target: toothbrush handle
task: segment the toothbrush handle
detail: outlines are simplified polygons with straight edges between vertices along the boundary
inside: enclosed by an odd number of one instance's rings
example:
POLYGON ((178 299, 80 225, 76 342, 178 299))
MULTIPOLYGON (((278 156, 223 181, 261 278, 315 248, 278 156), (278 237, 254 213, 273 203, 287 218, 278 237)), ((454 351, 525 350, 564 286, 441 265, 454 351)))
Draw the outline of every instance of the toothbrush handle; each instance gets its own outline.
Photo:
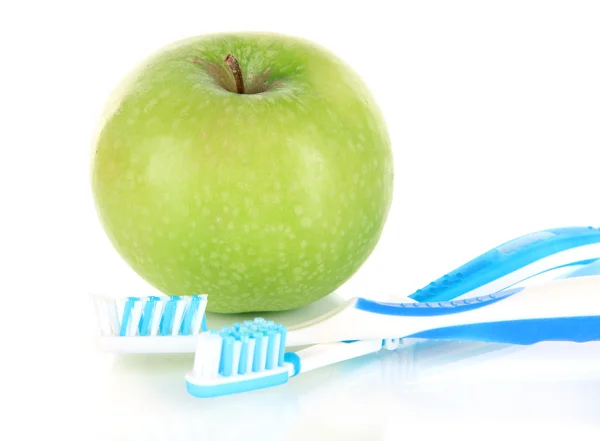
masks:
POLYGON ((475 295, 480 295, 480 291, 494 292, 551 269, 580 264, 590 263, 600 257, 600 229, 589 227, 565 227, 536 232, 516 238, 484 253, 412 294, 408 297, 420 302, 441 301, 451 300, 478 291, 475 295))
POLYGON ((529 345, 544 341, 560 341, 581 342, 596 341, 600 340, 600 315, 587 316, 527 319, 459 325, 432 329, 414 334, 409 337, 430 339, 470 341, 524 345, 529 345))
POLYGON ((481 297, 448 302, 404 303, 391 304, 358 299, 347 317, 340 316, 338 321, 329 325, 338 332, 346 334, 346 338, 373 338, 389 335, 395 335, 404 338, 444 339, 523 344, 557 340, 579 342, 600 340, 600 275, 560 279, 524 288, 514 288, 481 297), (355 323, 361 323, 361 329, 353 332, 357 328, 355 323))
POLYGON ((293 376, 336 363, 379 351, 382 347, 382 339, 376 339, 372 340, 364 340, 353 342, 339 342, 318 344, 294 353, 287 353, 284 360, 295 365, 293 376))

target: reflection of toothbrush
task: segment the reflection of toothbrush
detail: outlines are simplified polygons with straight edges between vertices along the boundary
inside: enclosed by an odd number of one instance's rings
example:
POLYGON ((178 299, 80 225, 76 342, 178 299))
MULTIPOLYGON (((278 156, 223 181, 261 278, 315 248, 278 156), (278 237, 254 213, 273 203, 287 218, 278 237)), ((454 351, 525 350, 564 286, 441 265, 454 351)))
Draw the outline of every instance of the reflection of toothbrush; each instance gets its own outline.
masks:
MULTIPOLYGON (((488 295, 540 274, 563 269, 570 270, 600 258, 600 230, 589 227, 568 227, 537 232, 517 238, 483 254, 410 296, 415 301, 434 301, 488 295)), ((163 320, 162 315, 168 310, 161 307, 162 303, 169 304, 172 311, 176 304, 182 314, 198 323, 204 312, 203 308, 196 309, 195 316, 188 310, 188 297, 161 297, 155 308, 148 308, 148 301, 154 298, 137 298, 120 301, 98 297, 96 301, 102 333, 98 341, 99 346, 106 351, 125 353, 189 353, 194 351, 196 326, 191 333, 182 332, 168 320, 163 320), (146 333, 138 320, 143 319, 164 324, 159 328, 153 328, 146 333), (127 313, 127 308, 133 308, 131 315, 127 313), (128 320, 125 326, 122 322, 123 317, 128 320)), ((330 313, 349 305, 337 303, 330 313)), ((172 319, 178 321, 182 317, 176 316, 172 319)), ((299 326, 290 326, 293 330, 299 326)))
POLYGON ((566 341, 581 342, 600 340, 600 275, 552 281, 528 288, 516 288, 477 298, 447 302, 385 304, 361 299, 351 301, 346 307, 317 323, 293 330, 258 319, 254 322, 217 332, 202 333, 198 338, 193 371, 185 377, 188 393, 198 397, 210 397, 253 390, 285 383, 291 377, 316 368, 377 351, 382 348, 395 349, 400 339, 385 339, 386 336, 395 335, 401 338, 419 338, 519 344, 531 344, 543 341, 566 341), (314 346, 295 353, 283 353, 286 345, 294 346, 311 342, 332 342, 314 346), (343 340, 361 340, 347 344, 343 340))

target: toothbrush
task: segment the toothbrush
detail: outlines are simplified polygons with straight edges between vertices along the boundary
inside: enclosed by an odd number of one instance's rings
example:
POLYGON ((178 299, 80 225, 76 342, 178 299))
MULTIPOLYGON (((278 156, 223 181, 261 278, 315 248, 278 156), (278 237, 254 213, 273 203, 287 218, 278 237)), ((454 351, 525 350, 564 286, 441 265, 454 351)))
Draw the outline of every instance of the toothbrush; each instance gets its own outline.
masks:
POLYGON ((151 349, 153 343, 157 338, 168 337, 188 337, 192 338, 201 332, 207 330, 205 312, 207 304, 207 295, 194 295, 192 296, 164 296, 130 297, 123 299, 117 299, 101 296, 94 296, 93 300, 102 338, 125 338, 134 337, 138 343, 140 352, 145 352, 145 347, 149 344, 151 349))
POLYGON ((408 297, 416 301, 441 301, 480 296, 495 292, 551 270, 562 270, 568 273, 576 265, 586 265, 600 258, 599 250, 600 228, 588 227, 567 227, 544 230, 521 236, 488 251, 412 294, 408 297))
POLYGON ((520 337, 522 344, 535 343, 538 335, 541 340, 547 340, 556 333, 556 338, 577 341, 577 335, 570 332, 581 332, 581 341, 600 332, 600 275, 591 276, 560 279, 529 287, 511 288, 484 296, 454 301, 430 302, 384 303, 361 298, 352 299, 337 310, 312 321, 289 328, 287 334, 287 343, 292 346, 350 340, 380 339, 395 335, 405 338, 448 339, 470 340, 469 336, 475 331, 476 341, 483 341, 515 344, 520 337), (505 332, 518 330, 520 334, 505 336, 505 332), (597 329, 586 329, 594 323, 597 329), (483 335, 487 336, 488 340, 483 340, 483 335))
POLYGON ((318 323, 294 330, 260 319, 217 332, 205 332, 198 336, 193 370, 185 378, 187 391, 193 396, 203 398, 244 392, 284 384, 292 377, 314 369, 384 349, 395 350, 403 338, 417 338, 528 345, 543 341, 561 341, 584 342, 600 339, 600 276, 595 275, 552 281, 528 288, 514 288, 478 298, 448 302, 438 302, 385 304, 361 299, 351 301, 350 305, 318 323), (295 346, 307 342, 324 342, 297 352, 284 353, 287 345, 295 346), (359 340, 353 343, 344 343, 343 340, 359 340), (385 337, 391 335, 399 336, 392 339, 385 337))
MULTIPOLYGON (((220 331, 204 332, 197 336, 193 371, 186 375, 186 388, 191 395, 200 398, 205 398, 240 393, 284 384, 293 376, 321 367, 378 351, 382 348, 382 339, 349 343, 338 342, 316 345, 297 352, 285 352, 287 329, 283 326, 259 317, 251 321, 237 323, 220 331)), ((400 344, 398 339, 387 339, 384 346, 388 349, 396 349, 400 344)))
MULTIPOLYGON (((522 236, 492 249, 409 296, 408 301, 438 301, 487 295, 544 274, 570 271, 600 258, 600 230, 590 227, 567 227, 541 231, 522 236)), ((188 310, 189 297, 185 296, 135 297, 124 299, 112 299, 108 297, 94 296, 101 333, 96 343, 102 350, 120 353, 193 353, 195 345, 195 336, 199 331, 198 324, 205 323, 206 296, 202 296, 201 307, 194 310, 188 310), (188 332, 180 327, 181 315, 171 316, 171 311, 175 311, 197 324, 188 332), (144 322, 154 324, 148 330, 141 321, 142 317, 144 322)), ((331 313, 346 306, 338 303, 331 313)), ((366 299, 352 299, 356 301, 366 299)))

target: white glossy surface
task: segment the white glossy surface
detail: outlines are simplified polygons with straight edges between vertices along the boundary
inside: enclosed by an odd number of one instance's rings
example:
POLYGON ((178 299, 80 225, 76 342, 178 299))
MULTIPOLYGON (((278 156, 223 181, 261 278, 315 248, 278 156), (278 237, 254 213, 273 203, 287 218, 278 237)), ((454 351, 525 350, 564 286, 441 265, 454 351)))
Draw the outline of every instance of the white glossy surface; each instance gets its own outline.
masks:
POLYGON ((78 333, 59 333, 64 327, 58 326, 37 337, 37 346, 19 350, 3 379, 11 379, 3 397, 11 400, 13 411, 0 428, 0 433, 20 433, 19 439, 45 439, 49 433, 59 435, 64 440, 109 441, 172 441, 233 440, 314 441, 338 439, 374 441, 446 439, 459 434, 463 440, 502 439, 518 435, 540 439, 563 439, 577 434, 577 440, 596 440, 600 434, 600 343, 546 343, 526 347, 461 343, 421 343, 392 352, 385 351, 306 373, 279 387, 233 396, 203 400, 190 397, 185 390, 184 376, 193 366, 193 355, 142 355, 116 356, 99 352, 91 346, 94 332, 92 308, 81 297, 70 299, 73 310, 90 312, 73 318, 78 333))
POLYGON ((550 343, 527 347, 457 343, 434 344, 426 342, 392 352, 384 352, 304 374, 279 387, 235 396, 204 400, 191 398, 184 390, 183 376, 190 368, 193 356, 122 356, 114 360, 101 372, 95 370, 94 381, 105 381, 105 390, 87 398, 97 406, 98 428, 104 439, 166 441, 215 439, 306 440, 327 440, 335 436, 345 440, 392 440, 407 437, 424 440, 433 435, 446 436, 449 430, 465 431, 463 438, 473 439, 484 434, 486 439, 518 429, 520 433, 546 437, 568 432, 576 426, 579 435, 593 440, 592 434, 600 435, 600 343, 578 344, 550 343))

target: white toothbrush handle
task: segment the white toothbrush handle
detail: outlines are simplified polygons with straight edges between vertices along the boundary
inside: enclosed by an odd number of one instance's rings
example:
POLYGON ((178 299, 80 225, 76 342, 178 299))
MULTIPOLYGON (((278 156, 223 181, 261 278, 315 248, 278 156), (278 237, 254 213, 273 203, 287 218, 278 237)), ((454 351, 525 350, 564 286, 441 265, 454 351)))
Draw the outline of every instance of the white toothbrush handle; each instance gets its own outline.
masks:
POLYGON ((365 340, 347 343, 341 342, 326 343, 313 346, 299 351, 295 353, 290 353, 286 354, 286 361, 294 364, 295 368, 292 376, 293 376, 326 366, 358 357, 379 351, 382 347, 382 339, 376 339, 374 340, 365 340))
POLYGON ((490 341, 523 344, 547 340, 579 341, 600 340, 600 275, 557 280, 530 287, 503 291, 488 296, 449 302, 387 304, 361 299, 354 300, 336 314, 308 328, 288 331, 289 345, 316 344, 330 341, 379 339, 391 336, 425 338, 464 339, 480 341, 490 341), (478 327, 465 328, 469 325, 483 325, 478 327))

